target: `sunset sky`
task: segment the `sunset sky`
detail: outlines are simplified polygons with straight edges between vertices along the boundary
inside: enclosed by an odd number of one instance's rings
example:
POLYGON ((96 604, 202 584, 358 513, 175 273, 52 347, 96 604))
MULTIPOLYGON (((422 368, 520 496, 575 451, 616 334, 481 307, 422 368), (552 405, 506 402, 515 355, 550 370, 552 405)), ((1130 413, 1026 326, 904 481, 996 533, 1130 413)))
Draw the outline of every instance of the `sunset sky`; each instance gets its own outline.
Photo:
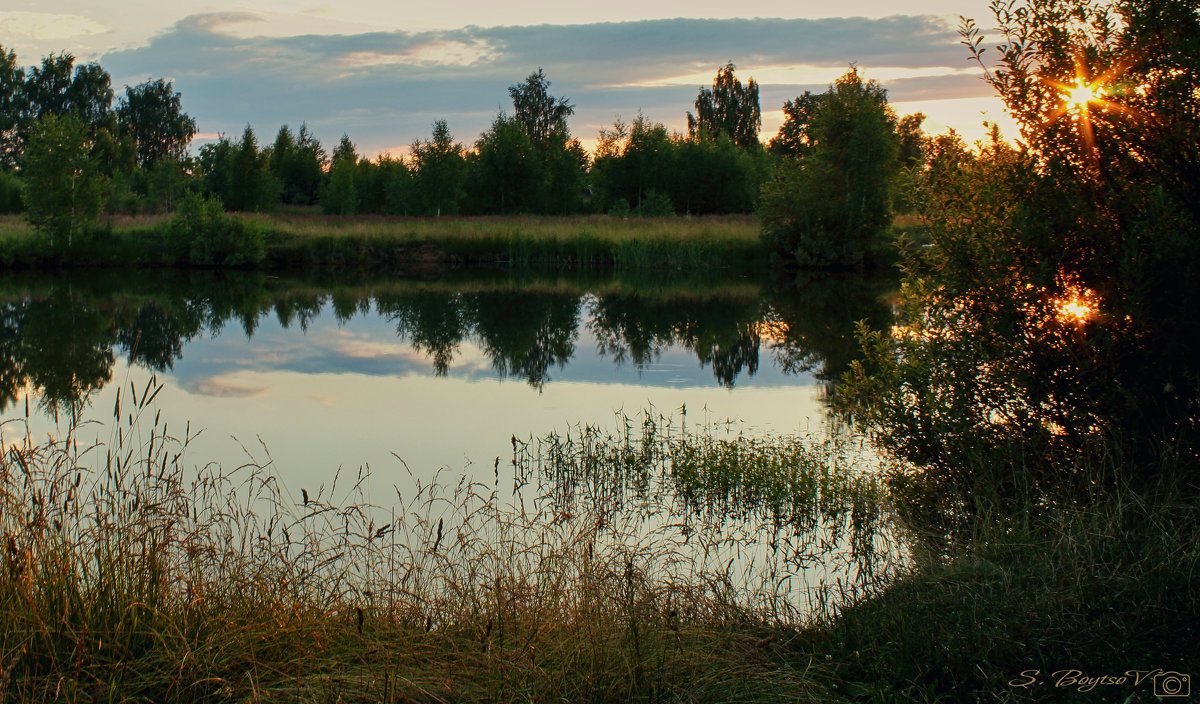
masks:
POLYGON ((998 100, 969 61, 955 31, 960 13, 976 18, 985 29, 992 24, 986 0, 853 3, 761 2, 749 7, 734 3, 617 1, 587 4, 542 1, 510 7, 466 0, 423 3, 348 0, 332 5, 225 0, 201 3, 140 0, 14 1, 0 12, 0 46, 16 51, 21 65, 33 65, 49 52, 67 51, 84 61, 98 60, 111 74, 119 96, 122 86, 161 77, 173 80, 188 112, 199 121, 199 144, 223 132, 237 137, 249 122, 264 143, 285 123, 297 128, 303 121, 329 147, 346 132, 364 154, 403 153, 412 140, 429 136, 432 121, 445 118, 456 139, 470 145, 500 111, 512 109, 506 88, 542 66, 556 95, 568 97, 577 109, 569 127, 587 145, 618 116, 629 122, 641 111, 650 119, 682 131, 697 92, 728 59, 737 63, 739 77, 760 82, 764 140, 779 129, 782 102, 806 90, 822 91, 853 62, 866 76, 884 82, 897 113, 925 112, 931 133, 954 127, 971 139, 981 135, 984 114, 1014 134, 998 100))

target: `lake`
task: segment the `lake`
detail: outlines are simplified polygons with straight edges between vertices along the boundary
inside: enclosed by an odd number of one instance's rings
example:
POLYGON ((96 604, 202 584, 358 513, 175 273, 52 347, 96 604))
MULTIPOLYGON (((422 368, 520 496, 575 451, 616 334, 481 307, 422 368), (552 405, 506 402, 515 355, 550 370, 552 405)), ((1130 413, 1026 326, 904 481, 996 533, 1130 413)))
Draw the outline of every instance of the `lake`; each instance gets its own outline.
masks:
POLYGON ((73 417, 83 442, 111 440, 118 388, 128 416, 131 398, 155 392, 152 408, 173 435, 191 437, 184 460, 194 466, 268 465, 292 496, 302 489, 317 496, 337 475, 368 469, 374 486, 394 486, 399 493, 457 476, 488 484, 521 486, 531 481, 559 497, 568 494, 539 461, 548 433, 560 438, 636 426, 648 418, 678 434, 698 428, 723 438, 826 434, 825 394, 855 354, 854 322, 888 325, 890 282, 851 276, 817 276, 794 282, 748 276, 612 275, 525 273, 504 271, 449 272, 426 279, 136 271, 0 277, 0 395, 5 443, 62 435, 73 417))

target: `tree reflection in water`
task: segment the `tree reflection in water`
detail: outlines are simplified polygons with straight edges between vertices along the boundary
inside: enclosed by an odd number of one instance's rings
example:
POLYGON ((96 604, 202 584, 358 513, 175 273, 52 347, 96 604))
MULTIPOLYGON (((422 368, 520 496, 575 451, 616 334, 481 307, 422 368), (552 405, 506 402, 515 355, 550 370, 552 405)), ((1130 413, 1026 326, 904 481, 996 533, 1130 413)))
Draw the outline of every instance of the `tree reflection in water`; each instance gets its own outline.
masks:
POLYGON ((583 333, 595 340, 597 354, 619 366, 631 364, 640 371, 655 363, 667 349, 680 348, 694 354, 700 367, 710 367, 717 384, 728 388, 757 373, 764 345, 775 365, 788 374, 810 373, 830 386, 856 357, 855 324, 864 319, 877 329, 886 324, 891 312, 884 298, 892 282, 852 276, 807 276, 798 281, 761 285, 739 278, 696 280, 664 277, 654 280, 559 276, 514 278, 492 272, 432 281, 390 279, 364 282, 292 280, 255 274, 233 276, 210 272, 171 272, 131 275, 113 272, 55 278, 10 275, 0 280, 0 411, 9 411, 28 387, 46 411, 78 410, 90 394, 109 382, 117 353, 132 363, 157 371, 170 370, 193 337, 217 334, 235 320, 251 339, 262 322, 273 317, 281 327, 306 331, 328 309, 340 323, 373 310, 394 325, 398 339, 430 362, 434 375, 445 376, 468 341, 475 343, 498 376, 522 379, 538 388, 552 381, 552 371, 569 365, 583 333))

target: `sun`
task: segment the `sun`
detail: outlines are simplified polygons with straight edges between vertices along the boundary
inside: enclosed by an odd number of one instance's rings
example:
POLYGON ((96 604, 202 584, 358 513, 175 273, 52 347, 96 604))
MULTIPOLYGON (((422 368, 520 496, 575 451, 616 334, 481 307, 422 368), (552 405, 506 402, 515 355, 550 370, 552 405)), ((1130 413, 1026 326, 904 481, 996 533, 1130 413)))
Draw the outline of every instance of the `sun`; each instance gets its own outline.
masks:
POLYGON ((1073 298, 1072 300, 1061 302, 1057 305, 1058 315, 1060 319, 1077 323, 1084 323, 1093 315, 1094 311, 1092 307, 1085 302, 1073 298))
POLYGON ((1090 104, 1102 102, 1105 91, 1103 87, 1096 83, 1088 84, 1078 79, 1075 85, 1067 88, 1062 94, 1068 109, 1086 110, 1090 104))
POLYGON ((1094 292, 1089 289, 1084 289, 1076 287, 1070 287, 1065 298, 1054 301, 1056 316, 1060 321, 1077 325, 1083 325, 1094 319, 1098 313, 1099 303, 1094 292))
MULTIPOLYGON (((1116 116, 1131 118, 1135 116, 1129 108, 1111 99, 1115 83, 1128 68, 1128 60, 1118 62, 1099 74, 1092 74, 1081 58, 1077 58, 1073 79, 1061 80, 1048 78, 1044 79, 1051 91, 1050 96, 1055 105, 1046 117, 1047 126, 1065 118, 1071 121, 1081 143, 1082 165, 1090 171, 1098 171, 1096 143, 1096 128, 1116 116)), ((1121 90, 1117 89, 1115 97, 1120 96, 1121 90)))

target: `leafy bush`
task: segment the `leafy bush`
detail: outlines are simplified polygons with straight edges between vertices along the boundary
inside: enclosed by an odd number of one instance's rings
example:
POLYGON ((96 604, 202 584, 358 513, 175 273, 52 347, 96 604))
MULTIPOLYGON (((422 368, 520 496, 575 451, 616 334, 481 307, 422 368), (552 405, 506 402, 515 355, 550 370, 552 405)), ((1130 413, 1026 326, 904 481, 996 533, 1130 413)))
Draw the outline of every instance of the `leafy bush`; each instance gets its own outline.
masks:
POLYGON ((785 259, 793 256, 801 267, 859 266, 875 240, 883 234, 892 220, 892 192, 899 148, 895 115, 888 106, 887 93, 873 79, 866 83, 852 67, 818 98, 814 115, 806 131, 806 143, 813 145, 803 157, 783 162, 773 178, 763 189, 760 205, 764 241, 785 259))
POLYGON ((170 256, 178 263, 199 266, 219 266, 234 267, 254 265, 262 261, 265 255, 264 236, 257 224, 225 213, 220 199, 189 193, 184 197, 176 214, 167 227, 167 245, 170 256))
POLYGON ((628 218, 631 214, 631 209, 628 200, 622 197, 617 199, 613 205, 608 210, 607 214, 613 217, 628 218))
POLYGON ((639 207, 638 211, 641 216, 650 217, 656 217, 674 215, 675 209, 670 198, 666 194, 655 191, 649 191, 639 207))
POLYGON ((49 235, 52 249, 56 235, 70 249, 76 235, 84 233, 97 221, 106 198, 109 180, 101 173, 99 162, 90 155, 94 140, 88 126, 70 115, 59 117, 48 113, 35 122, 26 150, 22 176, 26 186, 23 193, 30 223, 49 235))
POLYGON ((17 213, 23 210, 22 194, 22 186, 20 178, 15 173, 0 170, 0 214, 17 213))
MULTIPOLYGON (((1101 4, 1087 0, 1030 0, 1013 13, 997 5, 998 22, 1004 34, 1000 71, 987 76, 1022 125, 1023 148, 1010 147, 995 134, 976 154, 950 136, 931 145, 930 165, 914 184, 932 246, 911 256, 901 304, 905 320, 897 329, 864 333, 870 373, 860 366, 844 389, 843 401, 895 456, 918 469, 929 496, 975 497, 982 487, 1016 498, 1050 494, 1064 496, 1121 478, 1097 469, 1096 456, 1122 455, 1119 471, 1141 481, 1152 476, 1167 451, 1194 458, 1200 443, 1200 368, 1195 351, 1200 342, 1200 180, 1196 177, 1200 136, 1200 17, 1172 2, 1101 4)), ((969 21, 962 30, 970 48, 983 42, 969 21)))
POLYGON ((887 103, 886 92, 876 81, 864 81, 853 67, 820 97, 807 134, 811 149, 800 159, 785 159, 772 180, 765 185, 759 202, 764 241, 786 260, 792 256, 801 267, 849 267, 861 265, 867 252, 891 222, 891 189, 897 170, 898 140, 895 115, 887 103))

